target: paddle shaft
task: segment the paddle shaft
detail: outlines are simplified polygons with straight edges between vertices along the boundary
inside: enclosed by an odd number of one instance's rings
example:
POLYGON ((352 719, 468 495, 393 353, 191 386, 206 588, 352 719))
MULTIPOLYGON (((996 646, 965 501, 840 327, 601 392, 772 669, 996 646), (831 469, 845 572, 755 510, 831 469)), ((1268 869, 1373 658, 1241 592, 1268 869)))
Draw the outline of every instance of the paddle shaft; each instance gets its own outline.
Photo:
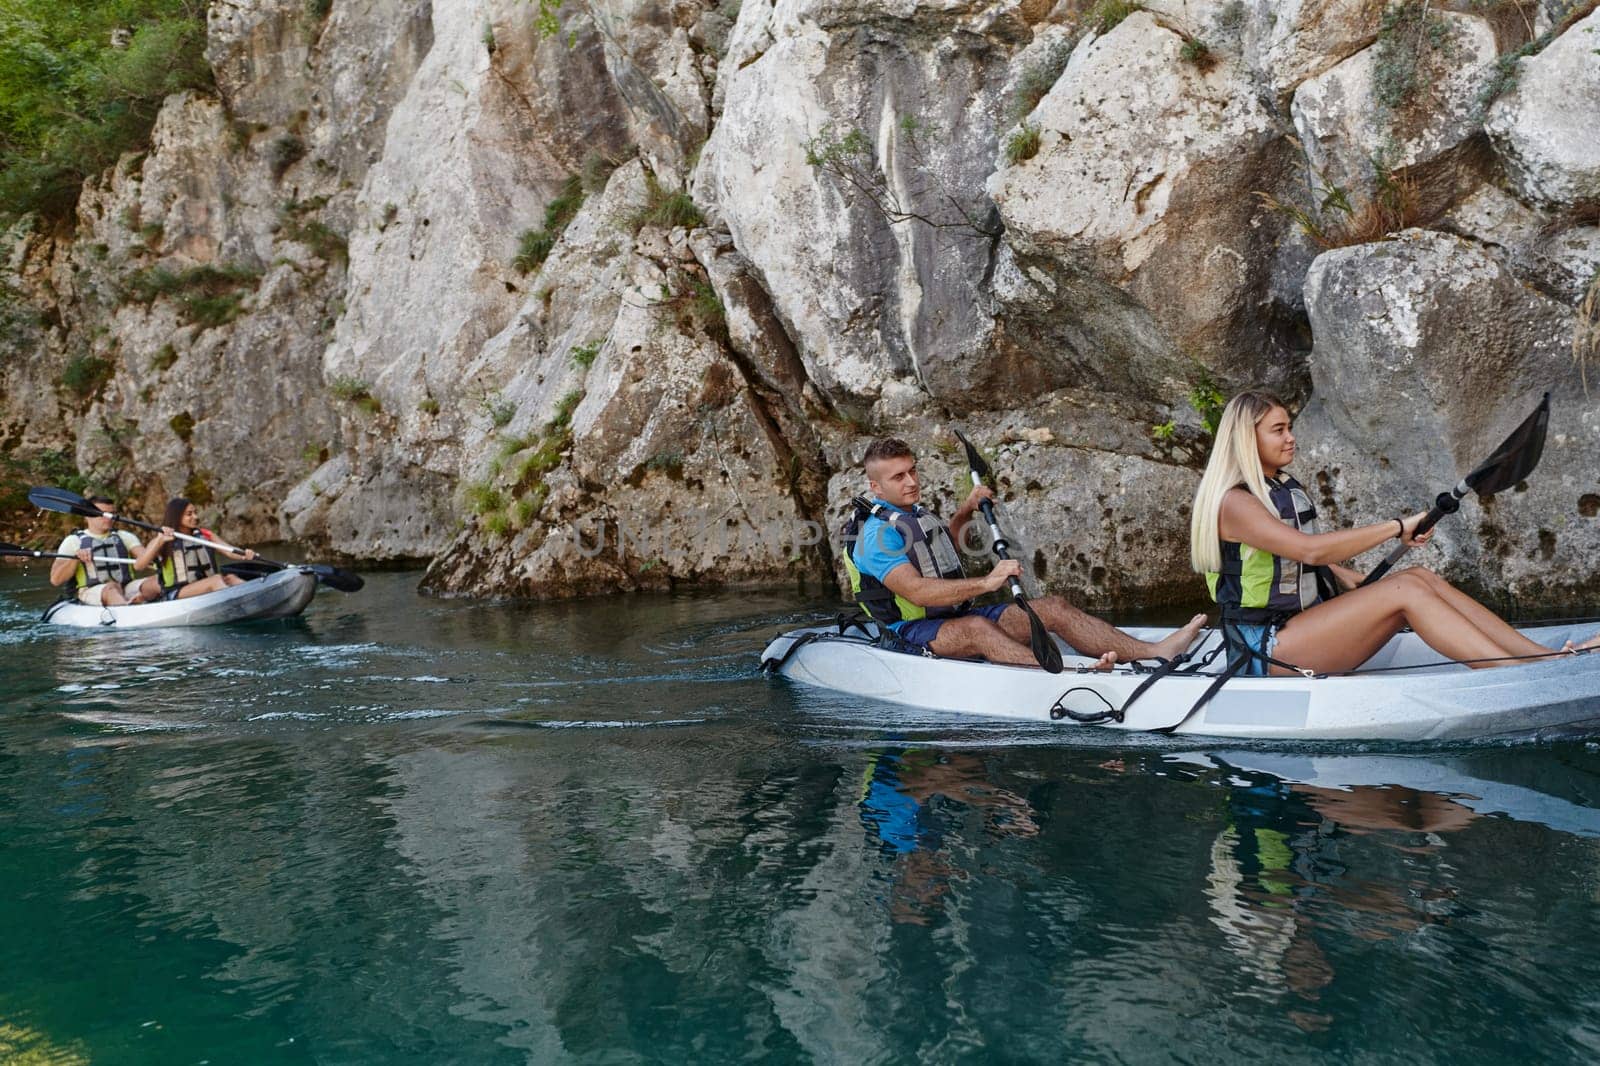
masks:
MULTIPOLYGON (((992 541, 992 550, 999 559, 1006 560, 1010 559, 1008 542, 1004 538, 995 516, 991 501, 987 499, 979 499, 979 509, 990 530, 992 541)), ((1007 583, 1013 597, 1020 602, 1026 602, 1025 593, 1017 577, 1011 577, 1007 583)), ((977 470, 970 471, 974 487, 982 486, 982 480, 977 470)))
MULTIPOLYGON (((1445 516, 1459 510, 1460 502, 1472 489, 1464 479, 1453 489, 1440 495, 1413 532, 1413 539, 1429 531, 1445 516)), ((1382 578, 1411 548, 1403 540, 1362 581, 1362 586, 1382 578)))
MULTIPOLYGON (((71 559, 80 561, 76 555, 61 554, 17 547, 0 547, 0 556, 61 559, 71 559)), ((99 563, 124 564, 132 564, 136 561, 130 558, 106 556, 92 556, 93 561, 99 563)))

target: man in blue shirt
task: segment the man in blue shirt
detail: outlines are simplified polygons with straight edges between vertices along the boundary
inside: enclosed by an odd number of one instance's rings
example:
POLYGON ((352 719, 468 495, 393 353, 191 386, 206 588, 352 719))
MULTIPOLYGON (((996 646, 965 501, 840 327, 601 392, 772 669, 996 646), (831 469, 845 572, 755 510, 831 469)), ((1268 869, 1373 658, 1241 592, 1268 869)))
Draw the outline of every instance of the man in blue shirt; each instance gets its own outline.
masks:
MULTIPOLYGON (((1014 603, 971 608, 967 601, 1000 588, 1022 572, 1017 560, 999 560, 986 576, 965 577, 955 547, 981 500, 994 495, 987 486, 977 485, 943 528, 921 505, 915 455, 904 441, 888 438, 873 442, 863 459, 870 493, 879 509, 864 521, 849 551, 849 562, 873 615, 886 623, 904 643, 950 658, 981 658, 996 663, 1037 666, 1030 647, 1028 618, 1014 603)), ((1076 608, 1054 595, 1029 601, 1046 626, 1080 654, 1099 658, 1103 667, 1132 659, 1168 658, 1190 647, 1207 619, 1202 613, 1159 643, 1143 642, 1076 608)))

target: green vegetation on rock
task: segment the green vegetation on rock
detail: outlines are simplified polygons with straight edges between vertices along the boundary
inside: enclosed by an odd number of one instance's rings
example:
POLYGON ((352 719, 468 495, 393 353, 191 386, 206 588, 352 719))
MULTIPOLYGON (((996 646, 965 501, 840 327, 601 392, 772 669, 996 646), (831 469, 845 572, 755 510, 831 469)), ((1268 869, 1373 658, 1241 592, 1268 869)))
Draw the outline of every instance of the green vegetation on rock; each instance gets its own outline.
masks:
POLYGON ((226 265, 220 267, 205 265, 178 271, 155 267, 135 271, 122 280, 122 296, 126 301, 149 304, 161 296, 173 297, 180 305, 182 321, 211 329, 232 322, 243 310, 244 289, 253 289, 259 280, 260 272, 250 267, 226 265))
POLYGON ((83 181, 113 165, 123 153, 146 148, 156 115, 166 95, 185 89, 210 89, 213 77, 204 59, 205 4, 191 0, 0 0, 0 224, 35 212, 51 223, 69 223, 83 181))
POLYGON ((518 252, 512 262, 519 273, 528 274, 538 269, 548 257, 557 240, 581 207, 585 197, 582 179, 575 175, 567 178, 557 196, 546 205, 542 229, 524 231, 520 237, 518 252))

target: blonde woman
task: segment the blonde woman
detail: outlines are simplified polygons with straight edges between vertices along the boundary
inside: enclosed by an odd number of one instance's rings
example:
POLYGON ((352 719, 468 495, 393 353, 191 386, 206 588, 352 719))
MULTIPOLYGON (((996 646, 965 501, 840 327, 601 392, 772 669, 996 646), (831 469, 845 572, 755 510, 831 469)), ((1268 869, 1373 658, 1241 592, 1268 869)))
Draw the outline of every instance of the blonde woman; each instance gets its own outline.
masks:
MULTIPOLYGON (((1359 667, 1403 627, 1410 626, 1434 651, 1477 667, 1504 665, 1513 658, 1551 656, 1576 649, 1553 650, 1534 642, 1431 571, 1417 567, 1394 573, 1370 586, 1360 586, 1363 575, 1340 563, 1397 537, 1409 547, 1427 543, 1432 533, 1414 534, 1426 512, 1339 531, 1320 533, 1314 530, 1315 510, 1301 486, 1286 471, 1297 450, 1290 415, 1282 402, 1268 393, 1249 391, 1235 396, 1223 411, 1212 452, 1195 498, 1191 522, 1191 564, 1206 577, 1236 656, 1246 656, 1245 675, 1288 675, 1287 664, 1320 672, 1341 672, 1359 667)), ((1578 651, 1600 645, 1599 635, 1580 645, 1578 651)))

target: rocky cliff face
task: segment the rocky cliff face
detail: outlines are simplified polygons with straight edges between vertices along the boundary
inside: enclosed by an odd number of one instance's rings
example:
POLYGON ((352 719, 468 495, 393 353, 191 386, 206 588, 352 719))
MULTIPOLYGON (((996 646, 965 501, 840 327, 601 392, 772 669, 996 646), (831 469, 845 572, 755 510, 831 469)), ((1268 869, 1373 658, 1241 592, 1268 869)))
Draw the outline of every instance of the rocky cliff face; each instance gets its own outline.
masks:
POLYGON ((568 0, 564 3, 249 0, 212 9, 207 50, 221 97, 170 98, 149 155, 130 158, 85 190, 72 235, 13 234, 0 436, 14 462, 57 450, 151 506, 185 488, 237 539, 285 536, 362 560, 431 559, 424 587, 445 594, 558 596, 616 589, 831 578, 834 550, 821 535, 862 482, 856 463, 871 436, 893 431, 919 447, 932 497, 949 508, 966 484, 946 429, 958 423, 990 451, 1034 579, 1100 607, 1195 599, 1187 564, 1187 504, 1208 442, 1195 404, 1248 383, 1267 383, 1303 407, 1301 476, 1339 521, 1365 521, 1420 506, 1486 453, 1546 389, 1554 394, 1550 448, 1529 485, 1446 523, 1429 562, 1481 586, 1554 602, 1589 602, 1600 589, 1600 403, 1587 393, 1600 256, 1600 15, 1589 2, 1446 3, 970 0, 568 0))

